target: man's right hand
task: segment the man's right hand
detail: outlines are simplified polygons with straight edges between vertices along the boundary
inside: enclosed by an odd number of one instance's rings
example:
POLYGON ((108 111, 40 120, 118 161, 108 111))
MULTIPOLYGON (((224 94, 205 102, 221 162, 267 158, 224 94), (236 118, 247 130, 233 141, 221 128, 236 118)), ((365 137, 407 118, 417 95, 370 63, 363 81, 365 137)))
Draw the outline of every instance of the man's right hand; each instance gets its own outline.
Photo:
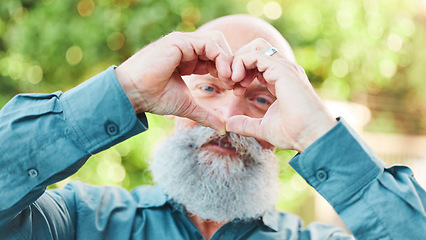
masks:
POLYGON ((195 74, 211 74, 229 84, 229 89, 232 89, 231 72, 231 66, 233 58, 232 53, 223 35, 217 31, 211 32, 202 32, 184 33, 174 32, 148 45, 138 52, 115 69, 116 75, 134 108, 136 113, 147 112, 162 115, 172 115, 189 118, 203 125, 211 127, 221 133, 225 133, 225 120, 214 112, 196 104, 181 76, 195 74))
POLYGON ((272 56, 263 54, 271 45, 263 39, 256 39, 238 50, 235 54, 233 66, 232 80, 238 83, 235 93, 241 95, 256 76, 260 83, 265 85, 269 91, 278 98, 269 108, 262 118, 252 118, 248 116, 239 115, 228 118, 226 127, 227 131, 234 132, 245 136, 249 136, 264 140, 277 147, 283 149, 292 149, 302 152, 309 146, 333 127, 338 122, 330 113, 311 85, 305 72, 300 66, 288 60, 278 52, 272 56))

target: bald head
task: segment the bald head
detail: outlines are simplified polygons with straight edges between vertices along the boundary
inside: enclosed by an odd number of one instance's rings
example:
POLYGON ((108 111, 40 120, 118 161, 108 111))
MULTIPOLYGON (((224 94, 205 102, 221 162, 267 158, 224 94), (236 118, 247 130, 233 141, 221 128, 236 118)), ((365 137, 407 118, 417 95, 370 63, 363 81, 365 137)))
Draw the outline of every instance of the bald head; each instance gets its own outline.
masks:
POLYGON ((295 62, 295 58, 291 47, 281 34, 271 25, 262 19, 247 15, 228 15, 208 22, 196 30, 201 31, 217 30, 222 32, 231 48, 234 53, 243 46, 257 38, 263 38, 278 50, 282 56, 286 57, 287 59, 295 62))

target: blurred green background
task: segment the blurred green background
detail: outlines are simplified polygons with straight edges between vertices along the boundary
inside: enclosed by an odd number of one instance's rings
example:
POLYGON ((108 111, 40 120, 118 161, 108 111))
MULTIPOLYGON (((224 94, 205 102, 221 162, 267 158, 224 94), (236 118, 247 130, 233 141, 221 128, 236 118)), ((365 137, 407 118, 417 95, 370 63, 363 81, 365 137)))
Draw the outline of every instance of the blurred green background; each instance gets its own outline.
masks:
MULTIPOLYGON (((12 96, 22 92, 53 92, 57 90, 66 91, 110 66, 119 64, 145 45, 172 31, 192 31, 205 22, 224 15, 239 13, 245 13, 261 17, 275 26, 286 38, 292 46, 299 64, 304 67, 312 83, 323 98, 349 101, 364 104, 372 110, 372 118, 367 127, 367 131, 407 134, 426 134, 426 80, 426 0, 420 0, 274 0, 140 0, 83 0, 79 1, 39 0, 1 0, 0 8, 0 106, 4 105, 12 96)), ((75 175, 51 187, 62 186, 65 182, 79 179, 89 183, 118 185, 130 190, 136 186, 144 184, 153 184, 151 175, 148 169, 151 154, 158 141, 170 133, 172 126, 171 120, 149 115, 150 130, 95 156, 75 175)), ((312 194, 302 179, 286 163, 296 153, 289 151, 278 151, 281 161, 281 176, 283 183, 283 192, 278 205, 279 209, 302 214, 307 222, 311 220, 304 203, 312 194)))

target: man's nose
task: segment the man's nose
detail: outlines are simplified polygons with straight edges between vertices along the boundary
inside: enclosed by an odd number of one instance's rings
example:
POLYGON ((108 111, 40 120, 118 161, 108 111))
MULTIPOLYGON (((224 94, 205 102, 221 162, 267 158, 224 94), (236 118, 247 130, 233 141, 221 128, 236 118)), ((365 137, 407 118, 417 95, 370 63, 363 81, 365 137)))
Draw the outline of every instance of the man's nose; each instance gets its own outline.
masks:
POLYGON ((247 115, 247 111, 245 102, 243 97, 238 97, 232 94, 233 95, 228 96, 224 101, 217 106, 216 107, 216 111, 220 113, 225 119, 235 115, 247 115))

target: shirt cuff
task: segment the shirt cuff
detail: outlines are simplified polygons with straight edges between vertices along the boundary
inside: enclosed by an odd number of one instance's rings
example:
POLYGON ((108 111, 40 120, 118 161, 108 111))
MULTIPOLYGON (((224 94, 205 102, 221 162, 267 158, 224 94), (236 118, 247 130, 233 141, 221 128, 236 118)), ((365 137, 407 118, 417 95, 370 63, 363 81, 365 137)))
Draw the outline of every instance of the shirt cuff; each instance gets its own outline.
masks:
POLYGON ((76 144, 81 145, 89 154, 95 154, 139 133, 148 129, 147 119, 145 114, 136 114, 128 98, 117 79, 114 70, 116 66, 111 66, 110 68, 92 78, 76 87, 64 93, 61 97, 61 101, 63 105, 67 126, 66 132, 76 144))
POLYGON ((341 118, 338 123, 328 132, 316 141, 303 152, 295 156, 289 163, 299 174, 327 200, 331 205, 335 206, 349 198, 384 171, 385 164, 376 156, 370 148, 348 124, 341 118))

